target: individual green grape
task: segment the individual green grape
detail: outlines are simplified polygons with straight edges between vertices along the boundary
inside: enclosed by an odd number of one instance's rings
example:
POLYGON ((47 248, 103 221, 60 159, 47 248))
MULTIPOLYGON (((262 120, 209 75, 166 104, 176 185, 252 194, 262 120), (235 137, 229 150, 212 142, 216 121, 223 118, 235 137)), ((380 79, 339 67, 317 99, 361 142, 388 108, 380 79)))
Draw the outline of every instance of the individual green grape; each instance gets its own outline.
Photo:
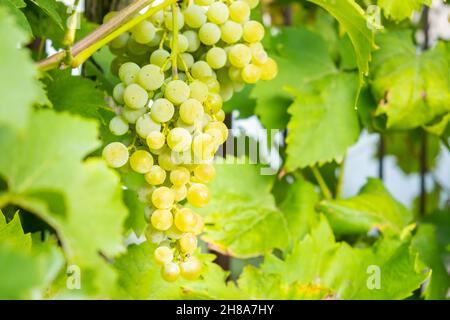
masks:
POLYGON ((202 117, 203 113, 204 113, 202 104, 197 100, 191 98, 182 103, 179 110, 180 118, 187 124, 193 124, 202 117))
POLYGON ((137 119, 146 113, 147 109, 145 108, 137 109, 133 109, 126 107, 125 106, 122 110, 122 116, 127 122, 132 124, 136 123, 137 119))
POLYGON ((188 183, 190 179, 190 171, 184 167, 178 167, 171 171, 170 176, 170 180, 174 186, 180 186, 184 185, 188 183))
POLYGON ((149 19, 153 24, 157 26, 161 26, 164 22, 164 10, 160 10, 152 15, 149 19))
POLYGON ((121 81, 127 85, 134 83, 136 77, 140 69, 140 67, 136 64, 132 62, 126 62, 121 65, 118 72, 119 77, 121 81))
POLYGON ((162 267, 161 271, 161 275, 163 279, 169 282, 173 282, 177 280, 179 278, 180 274, 180 268, 178 264, 171 262, 169 262, 162 267))
POLYGON ((192 134, 195 131, 196 127, 194 124, 188 124, 184 122, 181 118, 178 118, 178 119, 175 125, 178 127, 185 129, 190 133, 192 134))
POLYGON ((197 223, 196 224, 192 231, 195 235, 198 235, 202 233, 204 229, 204 222, 202 217, 198 214, 196 214, 197 223))
POLYGON ((155 131, 159 132, 161 129, 161 125, 153 120, 148 113, 147 113, 138 118, 136 122, 136 127, 135 125, 136 132, 141 138, 145 138, 153 131, 155 131))
POLYGON ((240 68, 238 68, 231 66, 228 69, 228 75, 229 79, 235 82, 238 81, 242 81, 242 79, 241 75, 242 69, 240 68))
POLYGON ((220 110, 214 115, 217 121, 223 122, 224 121, 226 116, 224 111, 222 109, 220 110))
POLYGON ((164 265, 168 263, 173 261, 174 257, 173 252, 173 250, 166 246, 161 246, 156 249, 155 248, 154 256, 157 263, 157 264, 162 265, 164 265))
POLYGON ((191 254, 196 251, 197 245, 197 240, 196 236, 192 233, 184 233, 179 240, 179 244, 180 248, 183 253, 191 254))
POLYGON ((263 47, 263 46, 260 42, 256 42, 249 45, 249 46, 252 53, 252 62, 258 65, 261 65, 267 62, 268 58, 268 56, 266 52, 263 47))
POLYGON ((190 281, 195 280, 201 275, 202 270, 202 266, 200 262, 197 258, 193 257, 190 257, 187 261, 181 262, 180 267, 181 276, 185 279, 190 281))
POLYGON ((228 19, 229 15, 229 11, 228 8, 224 3, 220 2, 213 2, 209 7, 206 15, 207 15, 208 20, 216 24, 221 24, 225 23, 228 19))
POLYGON ((232 65, 238 68, 242 68, 248 64, 250 63, 252 56, 251 51, 249 47, 243 44, 237 44, 233 46, 232 46, 228 54, 228 58, 231 64, 232 65))
POLYGON ((119 136, 123 135, 127 133, 129 129, 129 126, 125 119, 120 116, 116 116, 112 118, 109 123, 109 128, 111 132, 115 135, 119 136))
POLYGON ((173 129, 172 129, 167 136, 167 143, 168 145, 173 151, 178 152, 182 152, 190 149, 192 139, 191 135, 186 129, 177 127, 173 129))
POLYGON ((181 53, 178 57, 178 66, 179 70, 184 71, 188 71, 194 63, 194 58, 191 54, 187 53, 181 53))
POLYGON ((164 170, 169 171, 173 170, 177 165, 173 160, 172 155, 172 153, 170 149, 166 149, 158 155, 158 163, 164 170))
POLYGON ((229 101, 232 97, 234 93, 234 91, 233 84, 230 82, 226 82, 221 86, 220 95, 222 99, 224 102, 229 101))
POLYGON ((109 43, 109 46, 114 49, 122 49, 126 47, 130 37, 130 34, 127 32, 125 32, 123 33, 109 43))
POLYGON ((116 102, 120 104, 124 104, 124 96, 125 86, 122 84, 124 83, 120 83, 116 85, 113 90, 113 97, 116 102))
MULTIPOLYGON (((166 13, 164 21, 165 26, 168 30, 172 31, 173 29, 173 15, 171 11, 170 11, 166 13)), ((184 17, 180 10, 177 10, 176 13, 177 24, 178 30, 182 29, 184 25, 184 17)))
POLYGON ((150 171, 150 170, 153 165, 153 159, 152 155, 148 152, 144 150, 137 150, 131 155, 130 160, 130 166, 135 172, 139 173, 144 174, 150 171))
POLYGON ((242 23, 248 20, 249 20, 250 14, 250 8, 248 4, 244 1, 237 0, 239 1, 234 1, 229 7, 229 9, 230 19, 235 21, 239 23, 242 23))
POLYGON ((237 81, 239 82, 234 82, 232 83, 233 87, 233 90, 236 92, 240 92, 244 89, 245 85, 246 84, 242 81, 237 81))
POLYGON ((223 138, 222 134, 220 130, 216 128, 211 128, 204 131, 205 133, 211 135, 209 136, 213 137, 214 143, 217 147, 218 146, 222 144, 222 140, 223 138))
POLYGON ((212 76, 212 70, 208 63, 200 60, 194 63, 191 68, 191 75, 196 79, 203 79, 208 78, 212 76))
POLYGON ((178 105, 182 103, 188 99, 190 95, 190 89, 189 87, 184 81, 180 80, 173 80, 169 82, 168 82, 166 86, 164 94, 165 98, 169 100, 171 102, 176 105, 178 105))
POLYGON ((117 168, 124 166, 128 161, 129 157, 129 153, 127 147, 121 143, 119 142, 113 142, 109 144, 103 149, 102 156, 105 161, 110 167, 117 168))
POLYGON ((243 39, 248 42, 252 43, 256 42, 260 42, 263 39, 265 32, 263 25, 257 21, 249 21, 244 24, 243 31, 243 39))
POLYGON ((150 21, 145 20, 136 25, 132 30, 132 36, 135 41, 141 44, 146 44, 150 42, 154 37, 156 32, 156 28, 154 26, 150 21))
POLYGON ((208 204, 209 201, 211 196, 209 190, 204 184, 197 183, 192 185, 191 186, 188 190, 187 199, 190 204, 196 207, 202 207, 208 204))
POLYGON ((243 80, 247 83, 252 84, 257 82, 261 77, 261 70, 257 65, 253 64, 247 64, 242 70, 242 71, 241 75, 243 80))
POLYGON ((165 232, 168 238, 177 240, 181 238, 183 234, 183 232, 178 229, 174 223, 170 229, 165 232))
POLYGON ((243 29, 241 25, 239 23, 232 21, 226 21, 221 27, 221 38, 225 43, 229 44, 233 44, 237 42, 241 39, 243 33, 243 29))
POLYGON ((260 66, 261 72, 261 80, 271 80, 277 75, 278 71, 278 67, 276 62, 272 58, 268 58, 267 62, 260 66))
POLYGON ((151 48, 156 47, 160 44, 161 40, 162 40, 163 32, 162 30, 157 30, 155 33, 155 35, 152 40, 148 43, 145 45, 151 48))
POLYGON ((162 209, 158 209, 153 212, 151 216, 151 223, 152 225, 155 229, 163 231, 167 230, 172 226, 173 222, 173 217, 172 213, 168 210, 162 209))
POLYGON ((152 202, 155 207, 159 209, 167 209, 171 208, 174 203, 174 195, 173 191, 169 188, 164 186, 162 186, 153 191, 152 196, 152 202))
POLYGON ((178 202, 182 201, 186 198, 187 194, 187 187, 184 185, 180 185, 182 186, 172 186, 171 189, 173 190, 175 197, 175 201, 178 202))
POLYGON ((192 232, 195 228, 198 222, 197 219, 198 221, 197 215, 191 209, 187 208, 183 208, 175 212, 174 221, 176 228, 183 232, 192 232))
POLYGON ((145 107, 148 101, 149 97, 147 92, 143 88, 136 84, 131 84, 126 87, 124 94, 124 99, 125 103, 129 108, 136 109, 140 109, 145 107))
MULTIPOLYGON (((164 233, 153 228, 150 224, 146 233, 146 238, 152 242, 152 243, 156 243, 158 244, 165 240, 166 237, 164 233)), ((145 207, 145 213, 147 221, 151 223, 150 218, 152 211, 149 207, 145 207)))
POLYGON ((173 105, 169 100, 162 98, 160 98, 153 102, 152 107, 151 105, 150 115, 153 120, 157 122, 162 123, 169 121, 173 117, 175 110, 173 105))
POLYGON ((208 51, 206 56, 206 60, 210 67, 214 69, 219 69, 225 66, 225 65, 227 61, 227 54, 224 49, 217 47, 213 47, 208 51))
POLYGON ((137 76, 137 83, 147 91, 156 90, 162 86, 164 82, 164 74, 159 66, 150 64, 141 68, 137 76))
POLYGON ((167 50, 163 49, 158 49, 154 51, 153 52, 150 57, 150 63, 158 66, 162 69, 165 64, 164 71, 168 70, 171 66, 170 58, 170 54, 167 50))
POLYGON ((242 0, 245 2, 249 5, 250 9, 253 9, 257 7, 259 3, 260 0, 242 0))
MULTIPOLYGON (((189 40, 182 34, 178 34, 178 40, 177 47, 177 51, 180 53, 187 51, 187 50, 189 46, 189 40)), ((169 37, 170 48, 171 47, 173 47, 172 41, 173 43, 172 36, 171 34, 169 37)))
POLYGON ((228 138, 228 129, 224 123, 217 121, 213 122, 209 122, 203 129, 206 131, 212 129, 218 129, 222 134, 222 139, 221 144, 225 142, 228 138))
POLYGON ((147 135, 146 140, 146 142, 149 148, 152 149, 159 149, 163 147, 165 143, 165 136, 159 131, 152 131, 147 135))
POLYGON ((207 17, 206 17, 204 8, 194 4, 189 6, 185 9, 183 13, 184 15, 185 23, 190 27, 194 29, 199 28, 205 23, 206 23, 207 17))
POLYGON ((198 181, 203 183, 207 183, 211 182, 214 178, 216 174, 216 170, 215 170, 214 166, 213 166, 209 164, 200 164, 195 167, 194 172, 194 176, 198 181))
POLYGON ((192 150, 196 160, 204 161, 208 161, 212 159, 214 156, 216 150, 214 141, 213 137, 208 134, 204 133, 202 133, 197 135, 193 138, 192 145, 192 150))
POLYGON ((208 95, 208 86, 204 83, 203 82, 198 80, 194 80, 189 84, 190 90, 190 98, 194 99, 202 103, 205 101, 208 95))
POLYGON ((145 175, 144 177, 147 183, 154 186, 158 185, 163 184, 166 178, 166 171, 159 166, 157 165, 153 165, 150 169, 145 175))
POLYGON ((211 78, 202 79, 207 86, 209 92, 214 93, 218 93, 220 90, 220 84, 216 78, 210 77, 211 78))
POLYGON ((211 23, 205 23, 199 30, 199 38, 202 43, 206 45, 212 45, 216 44, 220 39, 221 37, 221 31, 219 27, 215 24, 211 23))
POLYGON ((184 32, 183 33, 183 34, 186 38, 188 41, 188 47, 186 51, 191 53, 196 52, 199 48, 201 43, 197 32, 192 30, 188 30, 184 32))
POLYGON ((215 114, 216 113, 222 108, 223 104, 223 100, 221 96, 219 94, 215 93, 209 93, 207 98, 204 104, 205 108, 205 110, 211 114, 215 114))

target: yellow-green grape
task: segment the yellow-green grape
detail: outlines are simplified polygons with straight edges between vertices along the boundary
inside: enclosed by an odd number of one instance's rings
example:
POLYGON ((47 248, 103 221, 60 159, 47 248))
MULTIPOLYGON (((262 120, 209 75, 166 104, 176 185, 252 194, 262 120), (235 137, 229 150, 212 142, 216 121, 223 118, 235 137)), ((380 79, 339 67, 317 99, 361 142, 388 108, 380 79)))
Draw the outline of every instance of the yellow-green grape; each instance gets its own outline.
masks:
MULTIPOLYGON (((158 244, 165 240, 165 238, 166 238, 164 233, 153 228, 150 224, 146 233, 146 238, 152 242, 153 243, 158 243, 158 244)), ((151 222, 150 221, 150 218, 152 211, 149 207, 145 207, 145 213, 147 221, 151 222)))
POLYGON ((128 124, 124 118, 120 116, 116 116, 112 118, 109 123, 109 128, 111 132, 115 135, 119 136, 123 135, 127 133, 129 129, 129 125, 128 124))
POLYGON ((138 199, 140 202, 145 203, 149 201, 151 197, 151 194, 153 190, 149 186, 145 186, 144 187, 140 187, 137 191, 138 199))
POLYGON ((191 144, 192 140, 191 134, 186 129, 177 127, 173 129, 172 129, 167 136, 167 143, 168 145, 173 151, 178 152, 182 152, 190 149, 191 144))
POLYGON ((151 118, 155 121, 161 123, 163 123, 169 121, 173 117, 175 110, 173 105, 169 100, 162 98, 161 98, 154 101, 151 107, 150 114, 151 118))
POLYGON ((204 79, 212 76, 212 70, 210 66, 204 61, 197 61, 192 65, 191 70, 191 74, 194 78, 199 79, 204 79))
POLYGON ((232 97, 234 93, 233 84, 230 82, 225 82, 221 87, 220 95, 223 101, 229 101, 232 97))
POLYGON ((154 51, 153 52, 150 57, 150 62, 151 64, 159 66, 161 69, 164 65, 164 71, 168 70, 171 66, 170 58, 170 54, 167 50, 163 49, 158 49, 154 51))
POLYGON ((196 250, 197 246, 197 240, 196 236, 192 233, 184 233, 179 240, 179 245, 182 252, 185 253, 191 254, 196 250))
POLYGON ((260 65, 266 63, 268 59, 268 56, 266 52, 263 47, 263 46, 260 42, 256 42, 249 45, 249 47, 252 53, 252 62, 258 65, 260 65))
POLYGON ((242 81, 242 79, 241 75, 242 69, 231 66, 228 69, 228 74, 229 78, 233 81, 242 81))
POLYGON ((178 164, 174 163, 174 162, 172 158, 172 154, 170 149, 166 149, 168 150, 165 150, 158 155, 158 163, 164 170, 169 171, 173 170, 176 166, 178 164))
POLYGON ((176 127, 184 128, 185 129, 190 133, 192 134, 195 131, 196 127, 194 124, 188 124, 184 122, 181 118, 178 118, 177 122, 176 123, 176 127))
POLYGON ((223 140, 222 138, 221 144, 225 142, 228 138, 228 129, 224 123, 217 121, 213 122, 211 122, 207 124, 204 128, 205 131, 213 129, 218 129, 222 134, 223 140))
POLYGON ((207 15, 208 20, 216 24, 222 24, 226 21, 227 21, 229 16, 229 12, 228 8, 224 3, 220 2, 213 2, 209 7, 206 15, 207 15))
POLYGON ((152 15, 149 19, 154 25, 161 26, 164 22, 164 10, 160 10, 152 15))
POLYGON ((194 176, 198 181, 203 183, 207 183, 211 182, 214 178, 216 174, 216 170, 215 170, 214 166, 213 166, 209 164, 200 164, 195 167, 194 172, 194 176))
POLYGON ((159 149, 163 147, 165 143, 165 136, 159 131, 152 131, 147 135, 146 142, 147 144, 150 149, 159 149))
POLYGON ((278 71, 278 67, 276 62, 272 58, 268 58, 267 62, 260 66, 261 72, 261 79, 264 80, 271 80, 277 75, 278 71))
POLYGON ((209 92, 216 93, 218 93, 220 90, 220 84, 216 78, 210 77, 211 78, 203 79, 202 79, 207 86, 209 92))
POLYGON ((212 128, 214 129, 209 129, 204 131, 205 133, 210 135, 213 139, 216 146, 218 146, 222 144, 222 141, 223 137, 221 131, 218 129, 212 128))
POLYGON ((125 106, 122 110, 122 115, 125 120, 129 123, 134 124, 140 117, 146 113, 147 109, 145 108, 137 109, 133 109, 126 107, 125 106))
MULTIPOLYGON (((204 113, 202 104, 197 100, 195 99, 189 99, 187 100, 181 104, 179 111, 180 117, 184 123, 189 124, 187 125, 193 124, 202 117, 203 113, 204 113)), ((192 91, 191 94, 192 96, 192 91)))
POLYGON ((186 185, 183 185, 179 186, 172 186, 171 189, 173 190, 175 197, 175 201, 178 202, 179 202, 185 199, 187 195, 187 189, 186 185))
POLYGON ((259 3, 260 0, 242 0, 244 1, 248 4, 251 9, 253 9, 257 7, 259 3))
POLYGON ((179 70, 183 71, 187 71, 194 63, 194 58, 191 54, 187 53, 183 53, 179 55, 177 59, 178 63, 178 66, 179 70))
POLYGON ((153 120, 152 119, 148 113, 147 113, 138 118, 136 122, 136 127, 135 125, 136 132, 140 137, 145 138, 150 134, 150 132, 156 131, 160 131, 161 127, 161 125, 153 120))
POLYGON ((174 195, 173 191, 169 188, 164 186, 162 186, 153 191, 152 196, 152 202, 155 207, 159 209, 167 209, 171 208, 174 203, 174 195))
POLYGON ((162 86, 164 82, 164 74, 159 66, 150 64, 141 68, 137 76, 137 83, 147 91, 156 90, 162 86))
POLYGON ((161 246, 157 248, 156 248, 154 252, 154 256, 157 263, 157 264, 162 265, 164 265, 170 262, 172 262, 174 257, 172 249, 166 246, 161 246))
POLYGON ((199 30, 199 38, 202 43, 206 45, 212 45, 216 44, 220 39, 221 37, 221 31, 219 27, 215 24, 211 23, 205 23, 199 30))
POLYGON ((202 270, 202 265, 201 263, 198 259, 194 257, 190 257, 187 261, 181 262, 180 267, 181 271, 181 275, 184 279, 189 280, 194 280, 198 278, 201 274, 202 270))
POLYGON ((126 146, 119 142, 113 142, 109 144, 103 149, 103 150, 102 154, 103 158, 107 164, 111 167, 116 168, 122 167, 124 165, 128 162, 129 154, 128 150, 126 146))
POLYGON ((163 231, 167 230, 172 226, 173 222, 173 217, 172 213, 168 210, 162 209, 158 209, 153 212, 151 216, 151 223, 152 225, 155 229, 163 231))
POLYGON ((183 12, 186 25, 194 29, 199 28, 205 23, 206 23, 207 17, 206 17, 204 8, 201 7, 197 5, 190 5, 183 12))
POLYGON ((126 87, 124 94, 124 100, 127 106, 133 109, 140 109, 145 107, 148 101, 148 93, 143 88, 136 84, 130 84, 130 85, 126 87))
POLYGON ((150 42, 146 44, 149 47, 155 47, 159 45, 162 39, 163 33, 163 31, 161 30, 157 30, 154 37, 153 38, 150 42))
POLYGON ((212 4, 215 0, 194 0, 194 3, 200 6, 207 6, 212 4))
POLYGON ((233 46, 232 46, 228 54, 228 58, 231 64, 232 65, 238 68, 242 68, 246 65, 250 63, 252 56, 251 51, 249 47, 243 44, 237 44, 233 46))
POLYGON ((243 31, 243 39, 248 42, 252 43, 261 41, 263 39, 265 32, 263 25, 257 21, 249 21, 244 24, 243 31))
POLYGON ((199 128, 203 129, 204 128, 212 121, 213 121, 212 117, 208 113, 204 113, 203 118, 202 116, 201 125, 200 123, 199 128))
POLYGON ((190 98, 194 99, 202 103, 205 101, 208 95, 208 86, 204 83, 203 82, 198 80, 194 80, 189 84, 190 90, 190 98))
POLYGON ((203 184, 197 183, 199 184, 192 184, 188 190, 187 199, 190 204, 196 207, 202 207, 206 205, 210 200, 211 195, 209 189, 203 184))
POLYGON ((225 120, 225 116, 226 116, 224 111, 222 109, 220 110, 214 115, 217 121, 223 122, 225 120))
POLYGON ((122 49, 125 49, 128 43, 130 36, 131 35, 127 32, 125 32, 120 35, 109 43, 109 45, 111 52, 115 52, 114 51, 122 53, 122 49))
POLYGON ((125 86, 122 84, 124 83, 120 83, 116 85, 113 90, 113 97, 116 102, 120 104, 124 104, 124 100, 123 95, 124 97, 125 86))
POLYGON ((135 41, 141 44, 146 44, 150 42, 153 38, 154 37, 156 32, 156 28, 154 26, 150 21, 144 20, 132 29, 132 36, 135 41))
POLYGON ((180 186, 184 185, 189 182, 190 178, 190 172, 187 168, 183 167, 178 167, 171 171, 170 176, 170 180, 174 186, 180 186))
POLYGON ((159 166, 157 165, 153 165, 148 172, 144 176, 147 183, 154 186, 158 185, 163 184, 166 178, 166 171, 159 166))
POLYGON ((188 85, 184 82, 180 80, 173 80, 169 82, 168 82, 166 86, 164 94, 165 98, 172 102, 173 104, 178 105, 182 103, 188 99, 190 95, 190 89, 188 85))
POLYGON ((213 138, 211 135, 204 133, 200 133, 194 137, 192 144, 192 150, 195 157, 195 158, 200 160, 205 161, 211 160, 214 156, 216 150, 216 146, 213 138))
POLYGON ((180 268, 178 264, 171 262, 169 262, 162 267, 161 271, 161 275, 163 279, 169 282, 173 282, 177 280, 179 278, 180 274, 180 268))
MULTIPOLYGON (((181 53, 187 51, 189 44, 188 39, 182 34, 178 34, 178 38, 177 49, 179 53, 181 53)), ((169 38, 171 43, 173 42, 172 37, 171 35, 169 38)), ((171 44, 170 46, 172 47, 173 45, 171 44)))
POLYGON ((204 104, 205 105, 205 109, 207 110, 212 114, 216 113, 221 109, 223 104, 223 100, 221 96, 219 94, 215 93, 209 93, 207 98, 204 104))
POLYGON ((184 32, 183 33, 183 34, 186 38, 188 41, 188 47, 186 51, 189 52, 196 52, 200 46, 200 40, 197 32, 192 30, 188 30, 184 32))
POLYGON ((137 75, 140 69, 140 67, 136 64, 132 62, 126 62, 121 65, 118 72, 119 77, 121 81, 127 85, 131 84, 134 82, 137 75))
POLYGON ((227 61, 227 54, 224 49, 217 47, 213 47, 207 52, 206 56, 206 60, 210 67, 214 69, 219 69, 225 66, 225 65, 227 61))
POLYGON ((192 232, 195 228, 198 222, 198 218, 195 212, 188 208, 183 208, 175 212, 174 221, 174 223, 177 229, 183 232, 192 232))
POLYGON ((239 23, 232 21, 226 21, 221 27, 221 39, 228 44, 233 44, 237 42, 241 39, 243 33, 243 29, 241 25, 239 23))
POLYGON ((229 7, 229 12, 231 20, 233 20, 240 23, 244 22, 248 20, 250 16, 250 8, 248 4, 246 2, 238 0, 239 1, 234 1, 229 7))
POLYGON ((242 71, 241 75, 243 80, 247 83, 252 84, 257 82, 261 77, 261 70, 257 65, 253 64, 247 64, 242 70, 242 71))
POLYGON ((136 172, 143 174, 144 174, 150 171, 150 170, 153 165, 153 159, 152 155, 148 152, 144 150, 137 150, 131 155, 130 160, 130 165, 132 169, 136 172))
POLYGON ((245 83, 241 81, 237 81, 239 82, 234 82, 232 83, 233 87, 233 90, 236 92, 240 92, 244 89, 245 85, 245 83))
POLYGON ((183 234, 183 232, 178 229, 174 223, 170 229, 165 232, 168 238, 177 240, 181 238, 183 234))
MULTIPOLYGON (((165 26, 168 30, 172 31, 173 29, 173 15, 171 11, 170 11, 166 13, 164 21, 165 26)), ((180 30, 184 25, 184 17, 180 10, 178 10, 176 11, 177 29, 180 30)))
POLYGON ((200 215, 196 214, 197 223, 196 224, 192 231, 195 235, 198 235, 202 233, 204 228, 204 223, 203 219, 200 215))

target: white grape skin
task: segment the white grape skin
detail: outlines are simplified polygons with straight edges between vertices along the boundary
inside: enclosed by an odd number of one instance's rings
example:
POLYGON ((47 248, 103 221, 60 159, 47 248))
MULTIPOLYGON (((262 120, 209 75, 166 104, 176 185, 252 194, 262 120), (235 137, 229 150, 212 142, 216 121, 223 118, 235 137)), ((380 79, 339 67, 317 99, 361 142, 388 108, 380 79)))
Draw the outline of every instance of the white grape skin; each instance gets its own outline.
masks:
POLYGON ((123 97, 125 89, 125 86, 122 84, 124 83, 120 83, 116 85, 113 90, 113 97, 116 102, 120 104, 124 104, 124 100, 123 97))
POLYGON ((161 69, 165 63, 165 66, 164 71, 168 70, 171 66, 171 63, 169 59, 170 58, 170 54, 167 50, 163 49, 158 49, 154 51, 153 52, 150 57, 150 63, 159 66, 161 69))
POLYGON ((208 20, 216 24, 222 24, 228 20, 229 14, 229 10, 227 6, 224 3, 220 2, 214 2, 209 6, 207 14, 208 20))
POLYGON ((243 29, 241 25, 238 23, 234 21, 226 21, 221 27, 221 39, 228 44, 233 44, 237 42, 241 39, 243 33, 243 29))
POLYGON ((219 69, 225 66, 225 65, 227 61, 227 54, 224 49, 217 47, 213 47, 207 52, 206 59, 207 63, 214 69, 219 69))
POLYGON ((113 142, 109 144, 103 149, 103 150, 102 154, 103 158, 110 167, 117 168, 124 166, 128 161, 129 157, 129 153, 128 150, 126 146, 119 142, 113 142))
POLYGON ((150 132, 155 131, 160 131, 161 127, 160 123, 156 122, 152 119, 148 113, 138 118, 136 122, 136 131, 140 137, 145 138, 149 135, 150 132))
POLYGON ((188 99, 190 95, 190 89, 189 87, 184 81, 180 80, 173 80, 169 82, 168 82, 166 86, 164 94, 165 98, 172 102, 173 104, 178 105, 182 103, 188 99))
POLYGON ((191 134, 185 129, 177 127, 170 131, 167 137, 167 143, 172 150, 176 152, 180 152, 184 151, 189 150, 192 140, 191 134))
POLYGON ((141 116, 146 113, 147 109, 146 108, 138 109, 133 109, 126 107, 125 106, 122 110, 122 115, 125 120, 129 123, 133 124, 136 123, 137 119, 141 116))
POLYGON ((127 85, 131 84, 134 82, 138 72, 139 72, 140 68, 138 65, 132 62, 126 62, 120 66, 118 73, 120 80, 126 84, 127 85))
POLYGON ((153 102, 152 106, 151 107, 150 115, 154 121, 161 123, 163 123, 168 121, 173 118, 174 112, 174 106, 169 100, 162 98, 160 98, 153 102))
POLYGON ((161 68, 156 65, 150 64, 141 68, 137 76, 137 80, 138 84, 148 91, 155 90, 159 89, 163 84, 164 82, 164 73, 161 72, 161 68))
POLYGON ((182 121, 189 125, 194 124, 196 120, 200 119, 203 115, 203 107, 201 103, 197 100, 193 99, 188 99, 182 104, 181 104, 179 112, 180 113, 180 117, 182 121))
POLYGON ((121 136, 127 133, 129 129, 129 126, 125 119, 124 119, 120 116, 116 116, 112 118, 109 123, 109 128, 110 130, 114 135, 121 136))
POLYGON ((129 107, 133 109, 140 109, 145 107, 148 101, 148 93, 140 86, 136 84, 132 84, 126 87, 124 94, 124 98, 125 104, 129 107))
POLYGON ((183 32, 183 34, 186 38, 188 41, 188 47, 186 51, 189 52, 193 52, 197 51, 200 46, 200 40, 197 32, 196 32, 192 30, 188 30, 188 31, 183 32))
POLYGON ((207 18, 205 14, 205 10, 201 7, 197 5, 193 4, 195 5, 191 5, 185 9, 183 13, 184 15, 185 23, 190 27, 194 29, 200 28, 204 23, 206 23, 207 18))
POLYGON ((191 68, 191 75, 196 79, 203 79, 208 78, 212 76, 212 70, 210 66, 209 66, 207 62, 201 60, 194 63, 191 68))
POLYGON ((144 20, 134 27, 132 31, 132 36, 134 40, 138 43, 142 44, 146 44, 150 42, 154 37, 156 32, 156 29, 153 24, 149 21, 144 20))
POLYGON ((221 35, 221 31, 219 27, 215 24, 211 23, 206 23, 200 28, 199 33, 199 37, 200 41, 206 45, 213 45, 217 43, 220 39, 221 35))

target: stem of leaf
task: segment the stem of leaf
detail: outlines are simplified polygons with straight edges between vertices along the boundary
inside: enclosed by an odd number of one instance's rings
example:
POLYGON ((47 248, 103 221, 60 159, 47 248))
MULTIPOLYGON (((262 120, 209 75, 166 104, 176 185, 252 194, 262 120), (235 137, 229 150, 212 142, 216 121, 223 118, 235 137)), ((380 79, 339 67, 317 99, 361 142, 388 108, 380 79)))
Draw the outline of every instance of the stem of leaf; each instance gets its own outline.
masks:
POLYGON ((340 198, 342 194, 343 185, 344 179, 345 169, 344 171, 345 166, 345 162, 346 158, 344 157, 339 167, 339 173, 336 187, 335 194, 335 198, 340 198))
POLYGON ((316 166, 312 166, 311 169, 314 176, 323 194, 326 199, 331 199, 332 197, 332 195, 327 185, 320 172, 316 166))

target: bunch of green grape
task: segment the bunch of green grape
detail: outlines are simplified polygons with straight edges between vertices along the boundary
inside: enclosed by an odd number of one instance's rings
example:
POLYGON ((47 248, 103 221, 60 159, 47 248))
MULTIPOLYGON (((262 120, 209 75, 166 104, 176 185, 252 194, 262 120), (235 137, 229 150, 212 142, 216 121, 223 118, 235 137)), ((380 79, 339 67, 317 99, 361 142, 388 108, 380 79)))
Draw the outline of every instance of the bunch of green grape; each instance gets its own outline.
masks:
MULTIPOLYGON (((206 185, 215 177, 215 170, 211 163, 217 150, 228 139, 228 130, 224 122, 225 114, 222 108, 223 102, 229 100, 235 92, 242 90, 245 84, 274 78, 277 72, 277 64, 266 53, 261 43, 265 30, 261 23, 250 20, 250 10, 258 5, 258 0, 217 1, 213 0, 194 0, 176 4, 155 14, 134 27, 130 32, 124 33, 110 43, 109 48, 116 57, 111 66, 112 70, 122 81, 113 89, 113 98, 119 107, 116 115, 109 123, 110 130, 114 135, 121 136, 131 132, 135 138, 129 146, 117 141, 109 144, 103 149, 103 157, 110 166, 116 168, 128 166, 134 171, 144 176, 149 192, 142 197, 149 203, 145 214, 149 224, 147 238, 159 245, 154 254, 157 263, 161 265, 161 276, 168 281, 175 281, 180 275, 186 279, 196 279, 201 273, 202 265, 197 256, 197 237, 203 230, 203 219, 190 207, 203 207, 210 201, 211 195, 206 185)), ((106 15, 106 20, 116 13, 106 15)))

